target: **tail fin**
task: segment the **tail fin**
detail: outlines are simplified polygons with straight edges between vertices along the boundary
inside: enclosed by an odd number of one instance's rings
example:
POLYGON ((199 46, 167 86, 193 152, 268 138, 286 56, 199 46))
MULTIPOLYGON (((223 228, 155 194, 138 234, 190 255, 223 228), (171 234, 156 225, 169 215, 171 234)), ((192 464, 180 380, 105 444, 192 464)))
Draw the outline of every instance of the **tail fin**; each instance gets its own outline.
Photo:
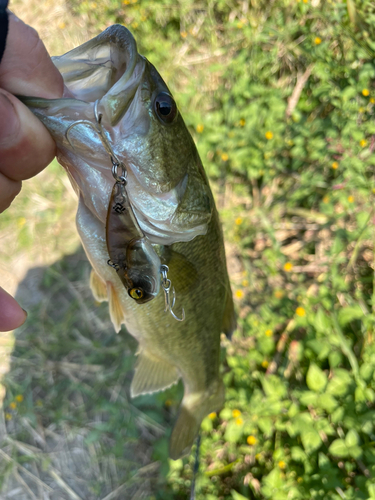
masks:
POLYGON ((212 412, 220 410, 223 405, 225 397, 225 393, 224 386, 221 380, 216 380, 207 391, 196 393, 186 394, 183 399, 177 419, 176 423, 173 429, 170 441, 169 450, 170 457, 175 460, 188 453, 198 433, 203 418, 212 412))

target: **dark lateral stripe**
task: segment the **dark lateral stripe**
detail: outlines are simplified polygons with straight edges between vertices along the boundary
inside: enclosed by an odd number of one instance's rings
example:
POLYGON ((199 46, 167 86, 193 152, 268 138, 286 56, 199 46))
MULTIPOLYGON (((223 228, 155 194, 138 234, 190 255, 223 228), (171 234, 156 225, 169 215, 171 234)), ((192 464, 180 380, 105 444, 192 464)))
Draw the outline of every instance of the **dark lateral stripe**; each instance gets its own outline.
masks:
POLYGON ((8 0, 0 0, 0 64, 5 50, 6 42, 8 31, 9 23, 7 9, 8 4, 8 0))

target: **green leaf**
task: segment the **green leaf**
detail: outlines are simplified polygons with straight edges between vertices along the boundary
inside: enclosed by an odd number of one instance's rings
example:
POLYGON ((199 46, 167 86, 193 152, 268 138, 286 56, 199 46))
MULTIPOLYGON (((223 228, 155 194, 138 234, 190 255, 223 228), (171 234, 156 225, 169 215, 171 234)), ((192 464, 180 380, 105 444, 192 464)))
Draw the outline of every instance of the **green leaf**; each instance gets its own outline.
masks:
POLYGON ((332 368, 334 368, 338 366, 342 360, 342 355, 340 352, 336 351, 331 351, 331 352, 328 357, 330 366, 332 368))
POLYGON ((331 395, 329 394, 322 394, 318 397, 317 406, 319 408, 321 408, 325 410, 330 414, 334 411, 338 404, 337 400, 331 395))
POLYGON ((306 381, 307 385, 312 391, 319 392, 323 391, 327 383, 327 376, 317 365, 312 363, 310 366, 306 376, 306 381))
POLYGON ((333 378, 329 382, 327 387, 326 392, 335 396, 343 396, 347 394, 351 387, 353 379, 349 372, 343 369, 335 369, 333 378))
POLYGON ((248 500, 247 497, 246 497, 242 495, 236 491, 235 490, 231 490, 232 498, 235 500, 248 500))
POLYGON ((287 394, 287 390, 285 385, 282 380, 278 377, 274 375, 263 377, 262 383, 263 389, 267 396, 272 398, 279 399, 283 398, 287 394))
POLYGON ((305 461, 307 457, 305 452, 301 447, 297 446, 293 446, 291 449, 291 455, 292 459, 296 461, 301 462, 305 461))
POLYGON ((300 397, 299 400, 302 404, 308 407, 309 406, 316 406, 319 396, 319 395, 314 392, 310 391, 303 391, 303 392, 300 397))
POLYGON ((361 457, 363 452, 360 446, 354 446, 350 448, 348 448, 348 451, 349 455, 355 459, 357 459, 361 457))
POLYGON ((303 445, 307 453, 314 451, 320 447, 322 443, 322 441, 319 434, 312 426, 301 432, 301 440, 303 445))
POLYGON ((333 441, 329 448, 329 452, 333 455, 339 457, 344 457, 348 456, 348 450, 344 440, 342 439, 338 439, 334 441, 333 441))
POLYGON ((320 307, 317 312, 314 319, 314 325, 317 331, 323 333, 327 332, 328 331, 333 328, 332 327, 331 322, 327 314, 324 310, 320 307))
POLYGON ((272 434, 274 427, 274 425, 272 419, 269 417, 262 417, 257 423, 259 428, 266 436, 270 436, 272 434))
POLYGON ((356 306, 349 306, 344 308, 339 311, 338 315, 338 319, 341 326, 345 326, 348 323, 352 321, 357 319, 361 319, 364 317, 364 313, 359 305, 354 305, 356 306))
POLYGON ((373 377, 374 373, 374 366, 371 364, 367 363, 363 363, 360 367, 359 373, 360 373, 361 378, 363 378, 366 382, 370 380, 373 377))
POLYGON ((226 428, 225 436, 225 440, 233 443, 237 442, 242 438, 243 430, 243 425, 238 425, 235 420, 229 422, 226 428))
POLYGON ((345 442, 346 446, 350 447, 355 446, 359 444, 359 436, 357 432, 355 430, 351 429, 347 434, 345 438, 345 442))
POLYGON ((274 468, 268 475, 264 477, 264 483, 268 486, 274 489, 281 488, 283 485, 283 480, 280 469, 276 468, 274 468))

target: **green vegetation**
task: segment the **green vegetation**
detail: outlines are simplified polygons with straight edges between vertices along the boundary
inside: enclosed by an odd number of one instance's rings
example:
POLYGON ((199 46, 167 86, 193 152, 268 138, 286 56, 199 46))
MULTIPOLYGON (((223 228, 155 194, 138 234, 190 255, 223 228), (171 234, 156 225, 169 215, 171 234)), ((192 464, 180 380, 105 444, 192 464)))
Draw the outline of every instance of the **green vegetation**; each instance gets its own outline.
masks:
MULTIPOLYGON (((223 339, 223 377, 228 390, 225 409, 204 419, 197 500, 289 499, 375 499, 375 280, 374 275, 375 247, 375 8, 371 0, 308 0, 194 1, 106 0, 95 2, 74 0, 70 3, 73 15, 82 20, 92 36, 116 21, 128 26, 134 34, 141 52, 156 66, 173 91, 186 122, 192 132, 215 192, 227 242, 228 265, 239 317, 238 328, 231 342, 223 339)), ((135 401, 146 427, 130 425, 129 434, 120 432, 121 417, 132 423, 130 403, 108 403, 105 390, 96 399, 86 386, 76 386, 86 413, 73 412, 71 400, 59 417, 45 407, 45 425, 68 420, 75 425, 97 412, 107 424, 91 431, 89 440, 100 443, 102 456, 112 456, 119 471, 125 464, 118 440, 139 439, 145 428, 172 425, 167 407, 177 407, 182 388, 135 401), (96 405, 86 407, 93 397, 96 405)), ((156 499, 185 500, 191 485, 193 458, 168 463, 166 439, 156 432, 148 438, 154 445, 151 458, 162 464, 154 474, 151 489, 156 499)), ((104 367, 99 381, 91 374, 92 384, 116 385, 116 380, 129 380, 130 364, 115 357, 117 339, 106 331, 107 346, 101 351, 102 335, 94 340, 96 349, 77 354, 81 363, 104 367)), ((62 361, 71 349, 83 349, 70 338, 55 346, 62 328, 73 331, 64 315, 43 334, 48 360, 62 361)), ((39 409, 35 406, 36 382, 23 381, 15 388, 8 382, 8 406, 19 391, 29 403, 28 417, 33 426, 39 409)), ((40 310, 30 327, 28 350, 40 333, 40 310)), ((38 372, 47 403, 52 397, 53 385, 44 380, 40 366, 38 372)), ((58 394, 64 400, 65 387, 63 383, 58 394)), ((101 498, 99 486, 91 498, 101 498)), ((18 370, 9 376, 22 378, 18 370)), ((19 359, 28 359, 24 351, 19 359)))

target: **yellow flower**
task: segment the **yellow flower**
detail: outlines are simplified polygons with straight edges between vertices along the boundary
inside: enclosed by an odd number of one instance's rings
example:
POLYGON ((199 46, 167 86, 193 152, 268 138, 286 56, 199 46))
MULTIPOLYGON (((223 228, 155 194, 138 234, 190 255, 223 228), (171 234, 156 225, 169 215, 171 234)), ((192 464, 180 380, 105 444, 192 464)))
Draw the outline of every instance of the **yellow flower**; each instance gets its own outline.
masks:
MULTIPOLYGON (((180 34, 182 38, 186 38, 187 36, 187 32, 186 31, 182 31, 180 34)), ((202 129, 203 131, 203 127, 202 125, 202 129)))
POLYGON ((133 22, 131 25, 133 29, 136 29, 138 27, 138 23, 137 22, 133 22))
POLYGON ((298 477, 297 480, 298 483, 302 483, 303 482, 303 478, 302 477, 298 477))
POLYGON ((243 27, 243 23, 242 22, 238 22, 237 25, 237 27, 238 29, 242 29, 243 27))
POLYGON ((269 363, 267 360, 263 360, 261 364, 262 367, 266 369, 267 367, 268 369, 269 363))
POLYGON ((328 203, 330 199, 328 195, 327 195, 323 197, 323 203, 328 203))
POLYGON ((302 307, 297 307, 296 311, 295 311, 298 316, 303 317, 306 315, 306 312, 304 308, 302 307))
POLYGON ((9 413, 5 413, 5 419, 7 420, 11 420, 12 419, 12 415, 9 413))
POLYGON ((255 459, 259 461, 262 457, 262 454, 261 453, 257 453, 255 456, 255 459))
POLYGON ((238 299, 242 299, 244 296, 244 292, 241 290, 237 290, 235 293, 235 297, 238 299))
POLYGON ((202 133, 204 129, 204 125, 202 124, 198 124, 196 127, 196 129, 198 133, 202 133))
POLYGON ((372 97, 369 99, 370 103, 374 104, 375 102, 375 98, 372 97))
POLYGON ((273 137, 273 133, 271 131, 267 131, 265 134, 265 136, 267 140, 271 140, 273 137))
POLYGON ((369 96, 370 93, 368 89, 366 88, 362 90, 363 97, 364 95, 365 97, 369 96))
POLYGON ((367 140, 366 139, 362 139, 360 142, 360 146, 364 148, 367 144, 367 140))
POLYGON ((241 225, 243 222, 243 218, 241 217, 237 217, 235 220, 235 224, 237 225, 241 225))
POLYGON ((249 285, 249 281, 246 279, 242 280, 242 283, 241 283, 243 287, 247 287, 249 285))
POLYGON ((303 0, 303 3, 308 3, 308 0, 303 0))
POLYGON ((66 26, 65 21, 64 23, 63 21, 59 23, 58 26, 59 29, 63 30, 66 26))
POLYGON ((320 37, 316 37, 314 40, 314 42, 317 46, 318 45, 322 43, 322 39, 320 37))
POLYGON ((372 188, 372 193, 375 194, 375 188, 372 188))
POLYGON ((241 416, 241 411, 237 409, 234 409, 232 412, 232 414, 233 418, 237 418, 241 416))
POLYGON ((22 402, 24 400, 24 396, 21 394, 17 394, 15 398, 17 402, 22 402))
POLYGON ((213 412, 209 414, 208 417, 212 420, 214 420, 215 419, 217 415, 216 412, 213 412))
POLYGON ((243 424, 243 419, 240 417, 238 417, 238 419, 237 417, 235 421, 236 425, 237 425, 239 426, 243 424))
POLYGON ((267 329, 265 333, 265 334, 267 337, 271 337, 273 335, 273 331, 271 329, 267 329))
POLYGON ((286 467, 286 463, 282 460, 278 462, 278 465, 280 469, 285 469, 286 467))
POLYGON ((221 154, 221 158, 225 163, 229 158, 228 154, 224 152, 224 153, 221 154))
POLYGON ((91 2, 90 4, 90 8, 95 9, 97 8, 97 6, 96 2, 91 2))
POLYGON ((243 119, 240 119, 239 123, 241 127, 244 127, 246 123, 245 119, 241 118, 243 119))
POLYGON ((11 402, 9 406, 12 410, 15 410, 17 406, 16 402, 11 402))
POLYGON ((285 293, 281 290, 275 290, 274 294, 275 298, 279 299, 283 298, 284 294, 285 293))
POLYGON ((340 164, 336 161, 334 161, 331 166, 333 170, 334 168, 334 170, 338 169, 339 165, 340 164))
POLYGON ((288 272, 292 271, 293 267, 293 264, 291 262, 287 262, 284 266, 284 270, 287 272, 288 272))
POLYGON ((348 195, 348 199, 347 197, 349 203, 353 203, 354 202, 354 198, 351 194, 349 197, 348 195))
POLYGON ((257 440, 255 436, 251 435, 250 434, 247 438, 247 442, 250 446, 254 446, 257 442, 257 440))
POLYGON ((365 108, 364 107, 360 107, 359 109, 359 113, 364 113, 365 112, 365 108))
POLYGON ((17 223, 18 227, 22 227, 24 226, 26 222, 26 218, 24 217, 20 217, 17 221, 17 223))

